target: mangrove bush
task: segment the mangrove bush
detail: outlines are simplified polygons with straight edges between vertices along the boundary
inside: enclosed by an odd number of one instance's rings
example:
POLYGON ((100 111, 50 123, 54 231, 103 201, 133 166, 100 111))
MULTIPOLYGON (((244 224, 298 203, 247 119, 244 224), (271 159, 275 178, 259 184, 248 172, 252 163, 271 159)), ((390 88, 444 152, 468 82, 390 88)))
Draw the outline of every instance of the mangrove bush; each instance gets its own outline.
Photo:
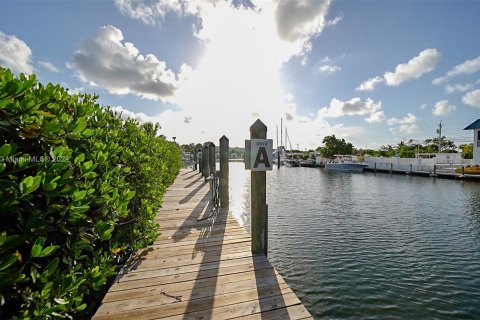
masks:
POLYGON ((86 94, 71 94, 59 85, 40 84, 34 75, 16 77, 7 69, 0 69, 0 318, 45 319, 56 317, 69 318, 85 314, 91 305, 92 295, 115 273, 117 265, 132 251, 152 243, 159 230, 153 218, 161 205, 162 197, 168 185, 172 183, 182 165, 179 147, 158 134, 159 126, 150 123, 142 124, 130 119, 123 120, 108 108, 101 107, 97 102, 97 96, 86 94))

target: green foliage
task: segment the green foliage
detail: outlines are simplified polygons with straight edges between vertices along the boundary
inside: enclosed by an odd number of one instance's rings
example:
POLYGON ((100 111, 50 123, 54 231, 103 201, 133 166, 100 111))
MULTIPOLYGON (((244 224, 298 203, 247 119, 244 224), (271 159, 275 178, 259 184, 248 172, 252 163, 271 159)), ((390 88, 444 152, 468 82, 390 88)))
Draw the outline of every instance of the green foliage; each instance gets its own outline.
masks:
POLYGON ((463 144, 458 147, 462 150, 463 159, 473 159, 473 143, 469 143, 471 144, 463 144))
POLYGON ((429 153, 435 153, 439 152, 438 145, 440 140, 441 152, 445 153, 449 153, 456 152, 456 147, 453 141, 449 140, 444 136, 443 135, 440 139, 437 137, 425 140, 425 146, 422 146, 423 151, 420 152, 429 153))
MULTIPOLYGON (((463 168, 463 173, 466 174, 480 175, 480 166, 476 165, 472 166, 468 165, 463 168)), ((455 169, 456 173, 462 173, 462 168, 457 168, 455 169)))
POLYGON ((159 126, 148 123, 140 125, 134 120, 122 121, 119 116, 97 104, 95 96, 84 94, 70 95, 68 91, 57 85, 37 83, 34 75, 26 76, 22 74, 17 78, 8 70, 0 69, 0 220, 0 318, 27 319, 44 319, 56 317, 73 317, 87 311, 88 300, 115 272, 117 263, 126 258, 130 252, 153 242, 159 229, 153 218, 161 205, 162 195, 175 178, 182 163, 179 147, 158 135, 159 126))
POLYGON ((334 135, 329 136, 325 136, 322 142, 325 146, 317 148, 317 151, 327 158, 332 158, 336 155, 340 154, 345 155, 351 155, 354 151, 354 147, 352 143, 344 141, 346 139, 337 139, 334 135))

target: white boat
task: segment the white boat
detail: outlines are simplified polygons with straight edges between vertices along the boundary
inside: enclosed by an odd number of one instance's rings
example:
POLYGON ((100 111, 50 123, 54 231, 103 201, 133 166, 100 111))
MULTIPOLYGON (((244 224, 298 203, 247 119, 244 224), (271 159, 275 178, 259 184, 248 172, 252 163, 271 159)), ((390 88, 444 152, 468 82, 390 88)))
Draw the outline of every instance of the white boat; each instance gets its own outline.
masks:
POLYGON ((300 161, 298 159, 292 158, 286 158, 285 161, 285 165, 291 167, 300 167, 300 161))
POLYGON ((368 164, 354 161, 352 156, 350 155, 335 155, 335 159, 331 161, 326 164, 325 167, 328 170, 349 171, 352 172, 363 172, 363 171, 367 166, 368 168, 368 164))

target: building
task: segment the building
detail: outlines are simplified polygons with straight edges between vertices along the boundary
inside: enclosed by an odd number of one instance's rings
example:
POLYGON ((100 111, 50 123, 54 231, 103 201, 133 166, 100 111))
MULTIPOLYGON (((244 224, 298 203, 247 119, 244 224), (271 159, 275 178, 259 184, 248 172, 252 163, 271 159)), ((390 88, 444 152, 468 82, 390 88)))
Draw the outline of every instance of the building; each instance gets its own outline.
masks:
POLYGON ((473 160, 472 164, 476 165, 480 165, 480 119, 478 119, 472 123, 463 130, 473 130, 473 160))

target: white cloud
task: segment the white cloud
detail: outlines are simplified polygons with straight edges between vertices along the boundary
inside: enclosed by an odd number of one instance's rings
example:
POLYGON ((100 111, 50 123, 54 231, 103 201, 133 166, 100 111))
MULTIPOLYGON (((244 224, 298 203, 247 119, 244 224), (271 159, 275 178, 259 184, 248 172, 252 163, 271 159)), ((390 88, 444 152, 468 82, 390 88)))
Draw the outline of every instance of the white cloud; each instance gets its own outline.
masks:
POLYGON ((385 72, 383 76, 384 77, 378 76, 369 79, 361 83, 359 87, 356 88, 357 91, 371 91, 379 84, 385 82, 389 86, 397 86, 407 81, 414 79, 419 78, 426 73, 431 72, 435 67, 439 59, 440 53, 434 48, 430 48, 420 52, 417 56, 411 59, 406 63, 398 64, 393 72, 385 72))
POLYGON ((13 72, 24 73, 28 74, 32 73, 34 69, 31 62, 32 58, 32 51, 25 42, 13 35, 7 35, 0 31, 0 64, 11 69, 13 72))
POLYGON ((141 123, 144 123, 149 121, 154 122, 156 122, 152 119, 150 119, 143 113, 136 113, 128 110, 121 106, 115 106, 117 107, 113 107, 110 109, 121 117, 121 119, 125 120, 129 118, 136 120, 141 123))
POLYGON ((389 129, 394 135, 405 134, 410 134, 422 131, 418 124, 418 119, 414 114, 409 113, 401 119, 393 117, 387 120, 387 124, 391 127, 389 129))
POLYGON ((110 25, 99 28, 96 38, 83 40, 79 45, 79 50, 75 52, 71 60, 67 65, 71 69, 75 70, 82 81, 101 87, 114 94, 134 94, 142 97, 156 100, 172 96, 179 85, 191 70, 189 66, 183 65, 177 77, 167 66, 165 62, 161 61, 153 54, 141 55, 133 43, 124 42, 122 31, 110 25))
POLYGON ((381 102, 375 102, 369 98, 363 102, 358 96, 347 101, 342 101, 335 98, 331 100, 330 105, 322 108, 318 111, 317 115, 322 118, 335 117, 340 117, 350 115, 370 115, 365 120, 370 123, 381 122, 385 120, 385 116, 382 110, 382 106, 381 102))
POLYGON ((462 101, 467 105, 474 107, 480 108, 480 89, 478 89, 468 92, 463 96, 462 101))
POLYGON ((337 25, 338 23, 342 21, 344 17, 343 14, 341 14, 335 17, 335 18, 331 20, 327 20, 326 22, 326 26, 328 27, 332 27, 337 25))
POLYGON ((441 100, 436 103, 432 111, 433 115, 438 116, 448 115, 452 113, 456 110, 456 106, 454 105, 448 104, 450 103, 446 100, 441 100))
POLYGON ((368 118, 365 118, 365 120, 369 123, 380 123, 385 121, 386 117, 383 111, 373 111, 368 118))
POLYGON ((371 91, 379 84, 384 82, 385 81, 382 77, 378 76, 377 75, 376 77, 369 79, 361 83, 359 87, 356 88, 357 91, 371 91))
POLYGON ((421 110, 424 110, 427 106, 427 104, 422 104, 420 107, 421 110))
POLYGON ((445 91, 447 94, 456 93, 461 93, 465 92, 474 88, 473 84, 468 83, 466 84, 449 84, 445 85, 445 91))
POLYGON ((303 1, 278 0, 275 15, 277 30, 280 38, 289 42, 304 41, 321 32, 325 26, 325 16, 330 4, 330 0, 303 1))
POLYGON ((325 64, 325 65, 320 66, 318 70, 322 73, 324 73, 328 74, 336 72, 341 70, 342 69, 338 66, 329 64, 325 64))
POLYGON ((416 116, 410 113, 409 112, 406 116, 400 119, 393 117, 387 120, 387 122, 389 125, 402 124, 413 124, 417 123, 418 119, 416 116))
POLYGON ((477 72, 480 71, 480 55, 479 57, 469 60, 467 60, 464 62, 455 66, 443 76, 435 79, 431 82, 434 84, 439 84, 443 83, 452 78, 456 76, 468 74, 472 74, 477 72))
POLYGON ((401 64, 397 65, 394 72, 386 72, 384 75, 385 80, 387 85, 392 86, 397 86, 406 81, 420 77, 424 74, 433 71, 438 61, 439 57, 439 52, 434 48, 429 48, 419 53, 419 55, 413 58, 406 63, 401 64))
POLYGON ((171 11, 180 14, 185 10, 192 8, 190 5, 191 1, 185 1, 181 0, 173 1, 149 1, 127 0, 115 0, 114 3, 121 13, 132 18, 140 20, 147 24, 153 25, 162 21, 167 13, 171 11))
POLYGON ((51 72, 58 73, 60 72, 60 70, 52 64, 50 62, 44 61, 38 61, 38 64, 44 68, 45 69, 51 72))
MULTIPOLYGON (((310 39, 321 31, 318 27, 323 23, 328 2, 322 2, 323 6, 314 1, 305 3, 310 7, 322 7, 314 15, 295 12, 292 16, 284 16, 281 10, 286 10, 285 6, 297 6, 297 1, 292 3, 259 1, 254 3, 255 9, 242 6, 236 7, 225 1, 218 2, 211 4, 205 1, 188 1, 200 6, 194 15, 202 21, 195 31, 195 36, 205 44, 206 50, 196 69, 191 72, 189 79, 178 88, 171 99, 179 108, 175 110, 169 109, 149 118, 152 122, 159 122, 162 128, 161 133, 168 137, 176 136, 179 143, 203 142, 208 140, 215 141, 224 134, 229 138, 231 146, 242 146, 245 139, 249 137, 249 127, 258 117, 268 126, 268 137, 275 137, 275 127, 283 116, 293 146, 299 143, 302 147, 317 148, 325 135, 335 134, 340 137, 359 139, 366 134, 366 130, 358 126, 332 125, 318 112, 308 116, 299 115, 292 95, 283 90, 279 77, 280 67, 294 55, 305 57, 311 50, 310 39), (289 23, 298 23, 294 31, 284 30, 288 40, 279 36, 278 23, 285 20, 289 23), (313 28, 308 30, 307 25, 313 28)), ((147 22, 151 19, 161 20, 160 12, 152 15, 143 7, 145 14, 137 13, 137 18, 147 22)), ((178 11, 174 10, 175 14, 184 15, 195 10, 190 9, 178 11)), ((377 119, 378 115, 372 116, 370 112, 356 111, 359 114, 377 119)), ((363 108, 379 111, 363 102, 363 108)), ((147 3, 153 4, 160 1, 152 0, 147 3)), ((356 113, 346 107, 347 112, 356 113)), ((334 65, 326 61, 321 63, 334 65)))

